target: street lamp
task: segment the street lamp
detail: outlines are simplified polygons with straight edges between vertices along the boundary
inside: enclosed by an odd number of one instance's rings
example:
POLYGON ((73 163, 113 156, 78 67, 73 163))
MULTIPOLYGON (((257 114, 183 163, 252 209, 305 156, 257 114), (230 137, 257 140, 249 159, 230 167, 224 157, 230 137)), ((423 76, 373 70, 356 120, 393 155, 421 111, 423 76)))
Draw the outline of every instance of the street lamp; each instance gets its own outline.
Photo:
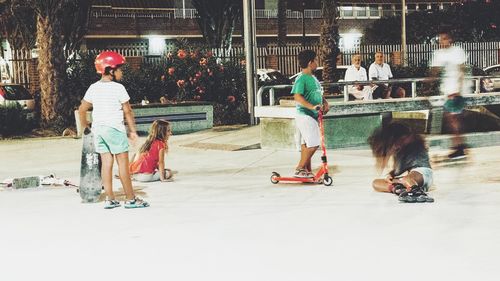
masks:
POLYGON ((401 52, 401 56, 402 64, 403 66, 407 66, 407 55, 406 36, 406 0, 401 0, 402 2, 402 14, 401 31, 402 29, 401 36, 401 43, 402 47, 401 52))
POLYGON ((248 112, 250 116, 249 125, 255 125, 254 103, 257 84, 256 68, 255 64, 256 60, 256 34, 255 11, 255 1, 251 0, 243 0, 243 13, 244 35, 244 42, 246 61, 246 76, 247 94, 248 112))

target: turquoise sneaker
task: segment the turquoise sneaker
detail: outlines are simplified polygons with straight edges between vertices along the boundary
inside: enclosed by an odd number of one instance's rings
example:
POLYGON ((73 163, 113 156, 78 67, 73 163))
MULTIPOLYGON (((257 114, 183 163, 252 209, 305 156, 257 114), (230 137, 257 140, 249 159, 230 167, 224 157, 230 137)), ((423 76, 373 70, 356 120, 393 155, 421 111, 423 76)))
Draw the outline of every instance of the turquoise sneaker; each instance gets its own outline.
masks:
POLYGON ((104 209, 112 209, 118 207, 122 206, 121 205, 119 201, 113 199, 111 200, 106 200, 105 203, 104 209))
POLYGON ((124 205, 125 208, 143 208, 151 206, 149 204, 149 203, 138 197, 135 197, 135 198, 131 200, 127 200, 124 205))

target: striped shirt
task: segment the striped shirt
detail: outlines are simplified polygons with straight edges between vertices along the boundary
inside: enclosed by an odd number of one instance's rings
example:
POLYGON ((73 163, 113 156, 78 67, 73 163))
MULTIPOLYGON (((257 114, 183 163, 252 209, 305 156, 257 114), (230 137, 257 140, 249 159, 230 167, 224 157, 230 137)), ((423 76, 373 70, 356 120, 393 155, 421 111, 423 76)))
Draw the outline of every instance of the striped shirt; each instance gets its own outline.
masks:
POLYGON ((92 120, 92 126, 105 126, 114 128, 121 131, 126 131, 124 124, 124 117, 122 104, 130 100, 130 98, 124 86, 116 82, 110 81, 103 81, 101 80, 91 85, 88 89, 83 99, 93 105, 92 120))

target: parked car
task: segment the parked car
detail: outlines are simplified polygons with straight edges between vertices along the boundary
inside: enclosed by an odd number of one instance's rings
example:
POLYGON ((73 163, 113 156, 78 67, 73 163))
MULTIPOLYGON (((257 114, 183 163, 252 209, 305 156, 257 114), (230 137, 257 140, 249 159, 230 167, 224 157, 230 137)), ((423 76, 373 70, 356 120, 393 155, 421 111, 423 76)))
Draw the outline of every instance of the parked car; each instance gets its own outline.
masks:
POLYGON ((17 84, 0 84, 0 105, 7 105, 13 103, 18 103, 22 105, 26 109, 32 111, 35 107, 35 103, 34 98, 28 90, 24 86, 17 84))
MULTIPOLYGON (((344 79, 346 70, 350 66, 346 65, 337 65, 337 67, 335 73, 335 78, 338 82, 342 82, 344 79)), ((330 86, 329 90, 328 92, 335 95, 341 95, 342 93, 342 86, 330 86)), ((323 71, 323 67, 318 67, 314 72, 314 74, 319 81, 323 83, 323 76, 322 78, 323 71)), ((293 84, 297 78, 301 73, 301 72, 291 75, 290 80, 293 84)))
POLYGON ((493 90, 498 91, 496 90, 500 90, 500 64, 496 64, 498 65, 494 65, 484 68, 483 70, 487 76, 497 76, 494 78, 490 78, 493 84, 493 90))
MULTIPOLYGON (((259 88, 263 86, 278 85, 287 85, 291 84, 289 79, 278 70, 272 69, 257 69, 258 85, 259 88)), ((285 97, 290 95, 290 90, 275 90, 275 105, 279 100, 280 98, 285 97)), ((262 105, 269 105, 269 92, 267 91, 262 94, 262 105)))

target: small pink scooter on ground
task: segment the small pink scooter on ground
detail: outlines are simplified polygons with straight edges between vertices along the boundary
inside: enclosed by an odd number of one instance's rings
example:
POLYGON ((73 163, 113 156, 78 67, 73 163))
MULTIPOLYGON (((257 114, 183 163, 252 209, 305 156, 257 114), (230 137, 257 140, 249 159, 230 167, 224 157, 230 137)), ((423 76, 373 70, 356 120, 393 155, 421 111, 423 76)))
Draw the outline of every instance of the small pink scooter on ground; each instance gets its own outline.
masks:
POLYGON ((326 186, 331 186, 333 183, 333 178, 328 175, 328 167, 325 142, 324 133, 323 114, 320 108, 316 108, 318 111, 318 119, 320 130, 321 141, 322 155, 321 157, 322 163, 321 167, 315 175, 311 178, 286 177, 281 177, 279 173, 275 172, 272 172, 271 181, 274 185, 280 182, 287 182, 291 183, 295 182, 308 183, 320 184, 322 183, 326 186))

